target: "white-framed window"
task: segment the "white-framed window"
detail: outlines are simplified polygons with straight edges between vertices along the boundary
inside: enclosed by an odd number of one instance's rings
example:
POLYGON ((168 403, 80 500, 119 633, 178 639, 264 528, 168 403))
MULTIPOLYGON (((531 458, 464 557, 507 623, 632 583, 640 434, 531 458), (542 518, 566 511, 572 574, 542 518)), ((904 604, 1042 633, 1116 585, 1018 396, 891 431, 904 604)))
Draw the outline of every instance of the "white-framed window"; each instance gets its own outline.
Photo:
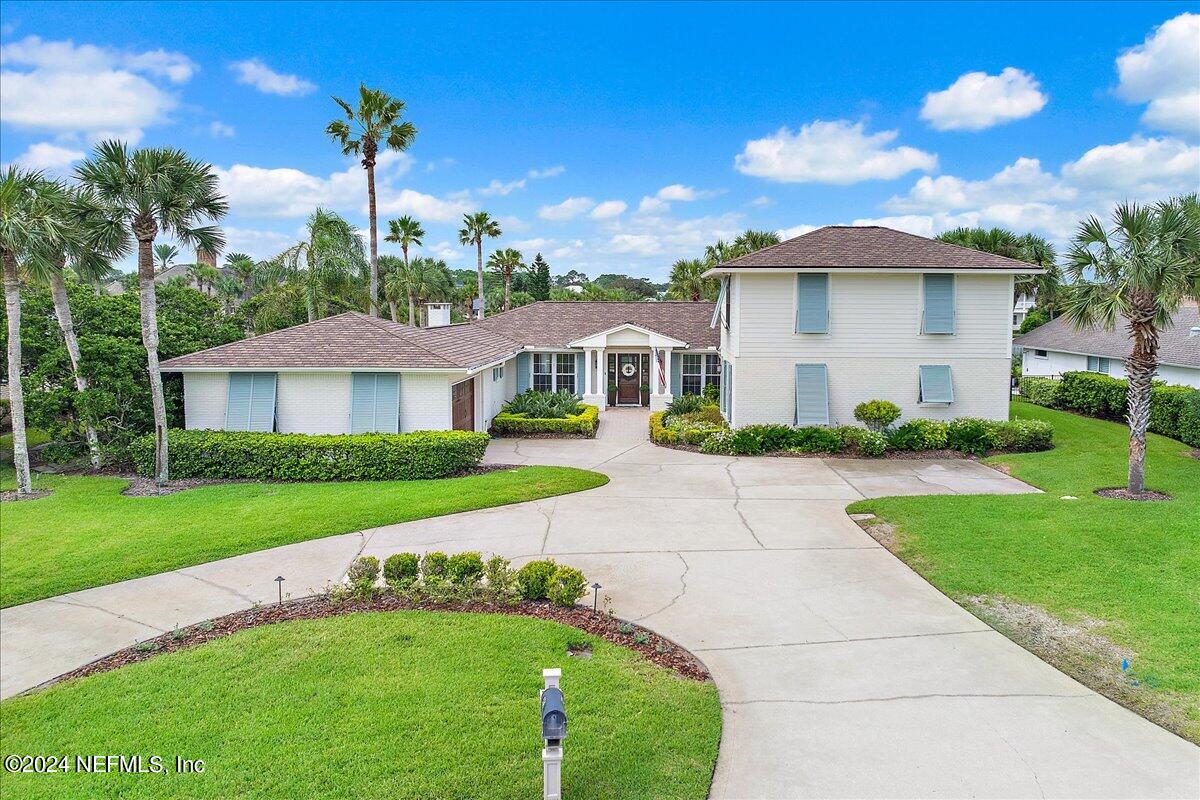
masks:
POLYGON ((532 388, 537 391, 554 392, 554 373, 553 368, 554 364, 553 353, 534 353, 532 358, 533 370, 532 388))
POLYGON ((576 353, 532 353, 532 388, 537 391, 551 392, 565 390, 576 394, 576 353))
POLYGON ((576 353, 556 353, 555 358, 555 391, 567 390, 574 394, 576 390, 576 353))
POLYGON ((502 381, 504 377, 504 369, 503 365, 492 368, 492 381, 497 382, 502 381))
POLYGON ((722 367, 719 355, 713 354, 686 354, 682 355, 681 372, 681 394, 702 394, 705 385, 712 384, 720 388, 722 367))
POLYGON ((1043 349, 1033 349, 1033 357, 1043 359, 1048 358, 1048 352, 1043 349))
POLYGON ((1086 371, 1095 372, 1105 374, 1109 374, 1110 363, 1110 359, 1105 357, 1087 356, 1087 364, 1086 371))

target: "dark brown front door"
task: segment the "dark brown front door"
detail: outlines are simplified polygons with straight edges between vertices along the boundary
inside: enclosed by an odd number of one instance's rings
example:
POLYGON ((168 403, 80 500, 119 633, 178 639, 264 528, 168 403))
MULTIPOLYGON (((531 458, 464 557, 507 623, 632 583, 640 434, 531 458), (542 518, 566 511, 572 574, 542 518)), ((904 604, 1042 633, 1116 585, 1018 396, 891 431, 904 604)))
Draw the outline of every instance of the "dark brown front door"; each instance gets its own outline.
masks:
POLYGON ((641 401, 640 383, 641 375, 640 354, 622 354, 617 355, 617 404, 622 405, 640 405, 641 401))
POLYGON ((475 427, 474 420, 474 378, 452 385, 452 413, 453 429, 458 430, 474 431, 475 427))

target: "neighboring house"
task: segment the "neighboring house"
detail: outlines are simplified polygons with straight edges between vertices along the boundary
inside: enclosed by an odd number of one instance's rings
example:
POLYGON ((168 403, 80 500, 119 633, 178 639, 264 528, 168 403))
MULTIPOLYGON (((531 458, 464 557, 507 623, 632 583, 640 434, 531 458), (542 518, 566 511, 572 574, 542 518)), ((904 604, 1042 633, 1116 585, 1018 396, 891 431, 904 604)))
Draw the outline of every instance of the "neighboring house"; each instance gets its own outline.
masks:
MULTIPOLYGON (((198 285, 189 272, 191 264, 175 264, 162 271, 157 272, 155 276, 155 282, 161 285, 175 279, 181 279, 186 281, 187 285, 193 288, 199 289, 198 285)), ((111 295, 123 294, 125 286, 122 280, 113 280, 105 286, 105 291, 111 295)), ((235 273, 229 268, 217 268, 221 277, 236 277, 235 273)), ((216 292, 213 286, 205 286, 204 293, 209 296, 213 296, 216 292)))
MULTIPOLYGON (((1014 339, 1022 348, 1022 375, 1056 377, 1067 371, 1092 371, 1125 378, 1124 360, 1131 354, 1132 344, 1124 324, 1117 325, 1111 332, 1098 327, 1079 331, 1063 317, 1059 317, 1014 339)), ((1200 309, 1193 305, 1181 308, 1173 317, 1173 324, 1160 332, 1158 353, 1160 362, 1156 378, 1168 383, 1200 387, 1200 309)))
POLYGON ((1036 305, 1036 295, 1023 293, 1016 298, 1013 305, 1012 326, 1014 331, 1019 330, 1027 315, 1036 305))
POLYGON ((898 403, 906 418, 974 416, 1003 419, 1008 416, 1013 275, 1039 271, 1020 262, 883 228, 827 227, 716 267, 708 274, 722 278, 719 302, 538 302, 471 323, 415 328, 356 313, 344 314, 169 360, 162 369, 184 373, 186 427, 321 433, 463 428, 484 431, 505 402, 526 389, 572 391, 595 405, 665 407, 674 396, 717 386, 723 410, 732 423, 853 424, 853 406, 876 397, 898 403))

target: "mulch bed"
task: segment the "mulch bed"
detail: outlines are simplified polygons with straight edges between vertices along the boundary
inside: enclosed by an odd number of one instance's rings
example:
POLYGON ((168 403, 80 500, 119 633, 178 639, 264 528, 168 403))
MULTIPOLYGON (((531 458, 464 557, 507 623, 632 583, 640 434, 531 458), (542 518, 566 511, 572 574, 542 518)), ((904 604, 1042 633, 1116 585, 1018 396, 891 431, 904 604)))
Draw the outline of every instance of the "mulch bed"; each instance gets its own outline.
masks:
MULTIPOLYGON (((30 691, 65 680, 101 673, 146 660, 156 655, 186 649, 253 627, 287 621, 315 619, 364 612, 380 612, 409 610, 488 613, 531 617, 565 624, 613 643, 636 651, 653 663, 671 669, 684 678, 699 681, 711 680, 708 669, 691 653, 670 640, 645 628, 601 612, 595 613, 584 607, 561 608, 546 602, 522 601, 513 606, 477 601, 450 603, 415 601, 386 593, 373 600, 332 601, 324 594, 245 610, 176 630, 119 651, 64 674, 30 691), (639 643, 635 639, 640 632, 647 641, 639 643), (626 625, 630 633, 621 633, 621 625, 626 625)), ((563 655, 577 657, 585 654, 575 651, 563 655)))
POLYGON ((1139 501, 1168 501, 1174 499, 1168 494, 1151 490, 1145 490, 1141 492, 1132 492, 1126 486, 1096 489, 1095 494, 1104 498, 1139 501))
MULTIPOLYGON (((778 451, 767 452, 750 456, 729 456, 733 457, 748 457, 828 459, 885 460, 943 460, 947 459, 980 461, 979 457, 951 449, 912 451, 887 451, 879 456, 864 456, 854 451, 835 453, 821 453, 778 451)), ((665 448, 696 453, 703 453, 698 446, 680 443, 663 443, 650 440, 657 446, 665 448)), ((1002 454, 999 452, 988 455, 1002 454)))
POLYGON ((52 494, 52 490, 34 490, 25 495, 18 495, 16 490, 0 491, 0 502, 12 502, 41 499, 52 494))
POLYGON ((591 439, 595 438, 595 433, 588 435, 577 433, 544 432, 518 433, 510 434, 497 432, 493 430, 489 432, 493 439, 501 440, 504 439, 591 439))

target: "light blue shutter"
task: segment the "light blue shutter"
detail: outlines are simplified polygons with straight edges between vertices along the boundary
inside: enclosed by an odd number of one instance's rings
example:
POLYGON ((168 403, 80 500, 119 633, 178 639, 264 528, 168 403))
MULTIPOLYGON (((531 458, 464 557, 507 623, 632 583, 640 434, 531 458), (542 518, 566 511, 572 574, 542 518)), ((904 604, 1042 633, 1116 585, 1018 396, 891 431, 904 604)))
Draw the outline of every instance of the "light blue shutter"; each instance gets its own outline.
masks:
POLYGON ((586 389, 586 360, 584 351, 576 354, 576 360, 575 395, 582 396, 586 389))
POLYGON ((676 352, 672 352, 671 356, 670 373, 670 391, 673 396, 677 397, 681 395, 682 377, 682 355, 676 352))
POLYGON ((924 274, 924 303, 922 332, 928 334, 953 334, 955 330, 954 274, 924 274))
POLYGON ((829 425, 829 415, 827 368, 825 364, 795 364, 796 426, 812 425, 829 425))
POLYGON ((398 373, 379 373, 375 375, 374 431, 382 433, 399 433, 399 383, 400 377, 398 373))
POLYGON ((798 274, 797 279, 797 306, 796 333, 828 333, 828 274, 798 274))
POLYGON ((953 403, 953 389, 950 365, 921 365, 919 369, 920 381, 920 401, 928 403, 953 403))
POLYGON ((224 429, 230 431, 245 431, 250 430, 249 422, 250 418, 250 407, 253 379, 253 373, 230 372, 228 376, 227 404, 224 429))
POLYGON ((372 432, 374 428, 376 384, 376 373, 352 373, 351 419, 350 432, 356 434, 372 432))
POLYGON ((531 354, 528 352, 521 352, 517 354, 516 367, 516 389, 517 393, 522 393, 530 389, 531 372, 531 354))
POLYGON ((251 373, 252 380, 251 389, 248 430, 259 432, 273 432, 275 425, 276 373, 251 373))
POLYGON ((732 425, 732 371, 730 363, 722 360, 722 378, 720 387, 722 408, 721 409, 728 422, 732 425))
POLYGON ((710 322, 710 328, 715 328, 724 312, 724 306, 728 289, 729 277, 723 277, 720 282, 719 292, 710 322))

